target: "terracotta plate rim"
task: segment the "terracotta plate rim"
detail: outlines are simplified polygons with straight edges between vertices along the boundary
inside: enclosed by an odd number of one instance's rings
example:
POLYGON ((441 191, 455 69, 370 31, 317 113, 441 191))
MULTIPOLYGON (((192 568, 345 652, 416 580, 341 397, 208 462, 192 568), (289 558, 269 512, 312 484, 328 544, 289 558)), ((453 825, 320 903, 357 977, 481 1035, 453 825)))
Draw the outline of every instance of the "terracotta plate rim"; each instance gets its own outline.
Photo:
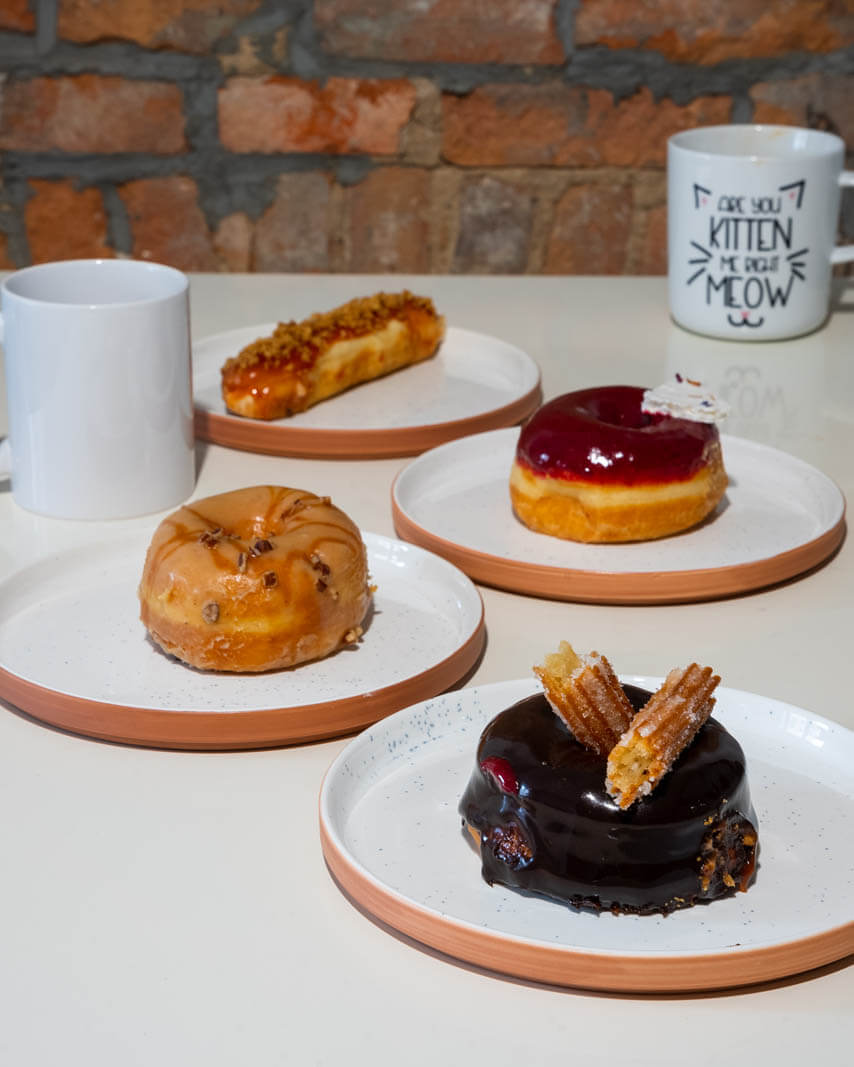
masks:
MULTIPOLYGON (((391 488, 391 505, 394 527, 400 537, 446 558, 476 581, 511 591, 557 600, 609 604, 663 604, 704 601, 752 592, 802 575, 828 560, 842 543, 846 534, 846 501, 841 489, 827 476, 818 471, 837 491, 840 501, 840 515, 836 521, 815 538, 777 554, 732 565, 684 570, 620 572, 567 568, 501 557, 445 538, 415 521, 398 501, 398 487, 411 465, 397 473, 391 488)), ((777 453, 778 450, 747 440, 748 444, 777 453)), ((508 521, 518 522, 511 510, 508 497, 508 521)), ((784 454, 808 467, 805 461, 784 454)))

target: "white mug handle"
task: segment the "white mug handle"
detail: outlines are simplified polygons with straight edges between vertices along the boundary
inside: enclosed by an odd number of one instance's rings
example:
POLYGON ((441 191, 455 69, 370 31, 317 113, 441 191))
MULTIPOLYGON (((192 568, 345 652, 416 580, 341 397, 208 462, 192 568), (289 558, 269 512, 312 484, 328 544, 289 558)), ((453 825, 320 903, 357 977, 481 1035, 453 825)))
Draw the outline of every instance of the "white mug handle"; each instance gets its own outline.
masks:
MULTIPOLYGON (((0 478, 11 476, 12 464, 10 442, 8 436, 0 442, 0 478)), ((2 314, 0 312, 0 342, 2 342, 4 335, 4 322, 2 314)))
MULTIPOLYGON (((831 254, 831 264, 837 264, 847 262, 854 260, 854 245, 846 245, 835 247, 831 254)), ((854 171, 842 171, 839 177, 839 184, 843 187, 850 187, 854 186, 854 171)))

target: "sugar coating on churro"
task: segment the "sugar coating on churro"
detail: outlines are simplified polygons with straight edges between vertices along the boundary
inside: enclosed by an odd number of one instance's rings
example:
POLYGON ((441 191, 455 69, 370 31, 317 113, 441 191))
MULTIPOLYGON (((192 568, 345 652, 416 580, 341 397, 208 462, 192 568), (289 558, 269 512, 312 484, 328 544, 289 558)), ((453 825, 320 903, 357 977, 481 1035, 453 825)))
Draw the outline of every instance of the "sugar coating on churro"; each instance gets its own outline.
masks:
POLYGON ((606 782, 607 790, 621 808, 627 808, 638 799, 649 794, 709 717, 715 702, 712 694, 721 679, 708 667, 702 668, 694 663, 683 669, 678 667, 669 673, 661 687, 635 716, 608 756, 606 782))
POLYGON ((542 665, 532 668, 543 685, 545 694, 552 708, 580 743, 603 757, 607 756, 632 721, 634 711, 608 660, 596 651, 580 657, 568 642, 562 641, 557 652, 547 655, 542 665))

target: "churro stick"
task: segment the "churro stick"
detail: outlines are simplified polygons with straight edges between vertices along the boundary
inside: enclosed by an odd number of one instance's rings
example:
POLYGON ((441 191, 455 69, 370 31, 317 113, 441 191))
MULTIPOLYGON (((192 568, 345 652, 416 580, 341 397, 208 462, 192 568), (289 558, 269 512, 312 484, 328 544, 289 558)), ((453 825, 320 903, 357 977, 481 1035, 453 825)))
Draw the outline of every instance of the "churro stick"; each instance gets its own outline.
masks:
POLYGON ((660 688, 634 717, 630 725, 608 756, 606 788, 621 808, 627 808, 638 798, 649 794, 709 717, 715 702, 712 694, 721 679, 709 667, 701 668, 694 662, 688 668, 671 670, 660 688))
POLYGON ((262 419, 286 418, 346 389, 433 356, 444 335, 444 319, 438 315, 431 300, 404 291, 396 294, 378 293, 368 298, 359 298, 329 312, 315 314, 302 321, 280 323, 269 337, 260 338, 226 361, 222 369, 222 393, 226 409, 235 414, 262 419))
POLYGON ((634 711, 608 660, 595 651, 580 658, 568 642, 562 641, 557 652, 546 656, 542 666, 532 668, 543 684, 546 697, 554 710, 581 744, 605 758, 631 722, 634 711))

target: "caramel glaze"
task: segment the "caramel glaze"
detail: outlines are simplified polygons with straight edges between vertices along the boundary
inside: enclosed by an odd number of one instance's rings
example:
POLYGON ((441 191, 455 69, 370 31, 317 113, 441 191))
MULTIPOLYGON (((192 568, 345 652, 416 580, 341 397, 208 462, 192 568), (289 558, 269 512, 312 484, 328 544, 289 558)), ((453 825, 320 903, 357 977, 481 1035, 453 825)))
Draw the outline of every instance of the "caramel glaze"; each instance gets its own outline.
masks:
POLYGON ((654 482, 688 480, 705 466, 718 445, 719 435, 716 425, 662 415, 649 415, 640 411, 644 388, 631 386, 609 386, 576 391, 556 398, 539 409, 521 430, 515 459, 536 474, 600 484, 640 485, 654 482))
POLYGON ((291 665, 326 654, 342 644, 355 641, 371 600, 365 549, 357 526, 326 498, 299 490, 273 486, 260 486, 210 497, 180 509, 161 522, 149 546, 139 590, 142 621, 160 646, 194 666, 223 670, 262 670, 291 665))
MULTIPOLYGON (((483 879, 587 908, 638 913, 666 912, 746 888, 753 875, 756 847, 756 816, 751 803, 743 751, 737 741, 715 720, 710 718, 653 793, 623 812, 604 790, 605 761, 575 740, 541 693, 525 699, 498 715, 484 730, 477 750, 477 764, 459 806, 465 823, 479 833, 483 879)), ((650 694, 631 686, 624 687, 636 710, 646 702, 650 694)))
POLYGON ((434 350, 441 336, 433 337, 437 314, 431 300, 405 291, 399 294, 378 293, 371 297, 356 299, 329 312, 318 313, 301 322, 290 321, 278 324, 271 336, 257 339, 223 364, 222 373, 223 387, 231 398, 252 396, 259 407, 256 417, 273 418, 303 410, 308 406, 309 389, 319 360, 336 342, 365 337, 382 330, 395 318, 408 325, 416 338, 423 328, 431 339, 430 348, 434 350), (264 399, 280 383, 283 373, 302 386, 303 400, 296 392, 289 396, 286 412, 278 410, 273 401, 264 399))

